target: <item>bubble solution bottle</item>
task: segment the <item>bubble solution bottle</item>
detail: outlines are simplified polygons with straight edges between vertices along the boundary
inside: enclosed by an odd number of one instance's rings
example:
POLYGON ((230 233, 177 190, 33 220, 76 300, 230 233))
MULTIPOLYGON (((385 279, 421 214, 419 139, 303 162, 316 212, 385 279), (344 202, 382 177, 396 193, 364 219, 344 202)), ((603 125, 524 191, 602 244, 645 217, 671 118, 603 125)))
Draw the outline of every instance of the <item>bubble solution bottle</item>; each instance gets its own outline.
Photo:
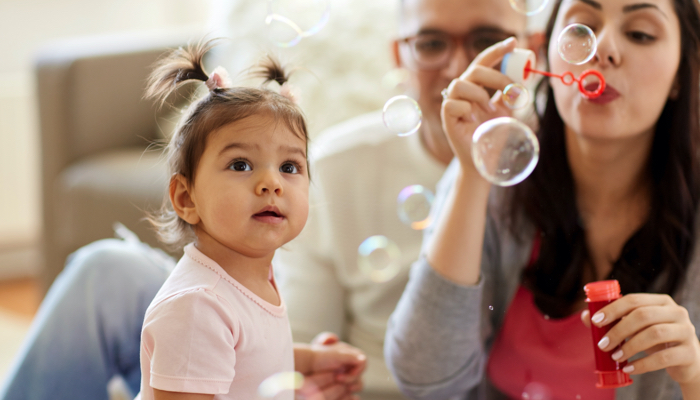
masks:
MULTIPOLYGON (((604 352, 598 347, 598 343, 619 320, 602 327, 597 327, 591 323, 591 326, 596 366, 596 372, 598 380, 596 387, 601 388, 615 388, 627 386, 633 383, 630 376, 621 370, 627 365, 627 361, 619 362, 612 359, 611 354, 621 348, 618 346, 610 352, 604 352)), ((616 280, 608 280, 589 283, 583 287, 587 296, 586 300, 591 317, 602 308, 621 297, 620 283, 616 280)))

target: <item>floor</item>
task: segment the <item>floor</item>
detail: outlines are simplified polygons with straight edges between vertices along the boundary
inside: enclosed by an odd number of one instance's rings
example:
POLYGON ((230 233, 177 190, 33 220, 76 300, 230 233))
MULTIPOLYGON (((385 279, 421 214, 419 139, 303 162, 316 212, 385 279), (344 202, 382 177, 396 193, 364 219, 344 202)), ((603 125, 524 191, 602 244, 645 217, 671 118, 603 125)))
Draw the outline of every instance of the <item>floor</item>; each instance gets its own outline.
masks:
POLYGON ((36 279, 25 278, 10 280, 0 280, 0 386, 4 380, 10 365, 16 354, 27 332, 41 301, 40 287, 36 279))

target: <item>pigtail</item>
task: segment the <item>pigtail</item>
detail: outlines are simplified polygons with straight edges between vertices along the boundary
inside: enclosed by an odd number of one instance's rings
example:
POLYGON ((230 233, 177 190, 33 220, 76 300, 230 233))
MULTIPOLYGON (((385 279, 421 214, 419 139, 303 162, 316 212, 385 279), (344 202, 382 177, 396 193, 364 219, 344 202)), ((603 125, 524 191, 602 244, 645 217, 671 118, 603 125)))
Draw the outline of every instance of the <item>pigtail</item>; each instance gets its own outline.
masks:
POLYGON ((289 81, 290 74, 278 59, 268 54, 258 63, 258 66, 251 71, 251 76, 264 79, 263 84, 264 85, 271 82, 276 82, 281 86, 289 81))
POLYGON ((205 82, 209 81, 209 77, 203 68, 203 60, 204 56, 210 49, 216 45, 217 39, 212 39, 205 41, 201 41, 196 44, 190 44, 184 49, 181 47, 169 52, 154 65, 154 69, 148 79, 147 88, 145 95, 145 99, 155 99, 161 106, 168 97, 168 96, 190 80, 199 80, 205 82))

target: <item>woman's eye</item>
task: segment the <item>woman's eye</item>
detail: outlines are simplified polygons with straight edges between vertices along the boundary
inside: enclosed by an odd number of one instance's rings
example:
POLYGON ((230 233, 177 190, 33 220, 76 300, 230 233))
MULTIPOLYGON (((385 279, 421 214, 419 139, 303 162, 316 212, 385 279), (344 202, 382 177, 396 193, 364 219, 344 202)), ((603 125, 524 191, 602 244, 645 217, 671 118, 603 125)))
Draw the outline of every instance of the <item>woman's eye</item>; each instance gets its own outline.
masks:
POLYGON ((237 161, 233 163, 228 167, 232 170, 237 171, 251 171, 252 169, 248 163, 244 161, 237 161))
POLYGON ((280 171, 284 173, 288 173, 293 174, 298 173, 297 167, 294 165, 290 163, 285 163, 280 167, 280 171))
POLYGON ((655 40, 655 37, 643 32, 639 31, 633 31, 628 33, 628 36, 635 41, 638 42, 642 43, 651 42, 655 40))

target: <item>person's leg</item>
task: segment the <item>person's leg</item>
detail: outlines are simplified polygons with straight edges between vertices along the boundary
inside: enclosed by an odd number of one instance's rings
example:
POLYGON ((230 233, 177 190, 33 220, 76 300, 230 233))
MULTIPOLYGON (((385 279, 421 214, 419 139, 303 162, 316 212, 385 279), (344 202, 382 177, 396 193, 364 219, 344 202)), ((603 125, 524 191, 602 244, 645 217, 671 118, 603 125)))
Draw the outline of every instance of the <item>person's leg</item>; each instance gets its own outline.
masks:
POLYGON ((107 399, 107 384, 114 375, 121 375, 135 395, 140 389, 140 335, 145 311, 175 263, 172 259, 142 243, 110 239, 95 242, 80 249, 69 257, 66 267, 52 286, 42 304, 19 354, 7 377, 4 389, 0 389, 0 400, 18 400, 107 399))

